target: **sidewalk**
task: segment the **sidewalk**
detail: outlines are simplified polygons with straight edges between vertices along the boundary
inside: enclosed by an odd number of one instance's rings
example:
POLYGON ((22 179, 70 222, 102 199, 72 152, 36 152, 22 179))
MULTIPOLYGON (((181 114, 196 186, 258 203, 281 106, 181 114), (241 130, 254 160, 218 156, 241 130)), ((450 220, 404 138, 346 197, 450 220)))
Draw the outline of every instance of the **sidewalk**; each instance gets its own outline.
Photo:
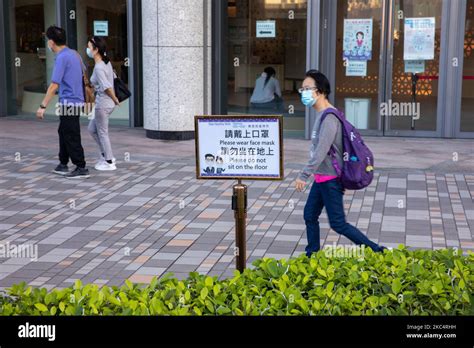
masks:
MULTIPOLYGON (((49 174, 57 162, 57 123, 8 118, 0 120, 0 244, 38 246, 38 262, 19 258, 0 258, 0 287, 7 287, 22 281, 47 288, 68 286, 77 279, 98 284, 117 285, 128 279, 137 282, 149 282, 152 277, 171 272, 182 279, 192 271, 227 277, 234 271, 234 218, 229 205, 233 181, 199 181, 195 179, 194 154, 194 141, 170 142, 145 139, 144 130, 111 127, 111 137, 119 169, 112 173, 101 173, 91 170, 91 178, 80 183, 49 174), (15 154, 21 154, 21 161, 15 161, 15 154)), ((416 248, 460 247, 467 250, 474 250, 474 140, 421 139, 366 137, 367 143, 374 151, 377 173, 373 183, 366 191, 348 192, 345 199, 349 222, 356 225, 372 239, 386 246, 396 246, 401 243, 416 248), (458 161, 453 161, 453 153, 457 153, 458 161)), ((310 142, 288 138, 285 142, 285 180, 281 182, 249 182, 249 203, 247 237, 248 263, 263 256, 285 258, 303 253, 306 242, 303 209, 308 192, 298 194, 293 187, 293 182, 306 159, 310 142)), ((322 244, 350 244, 348 240, 329 230, 327 218, 324 212, 321 219, 322 244)), ((83 127, 83 142, 91 167, 96 156, 95 145, 83 127)))

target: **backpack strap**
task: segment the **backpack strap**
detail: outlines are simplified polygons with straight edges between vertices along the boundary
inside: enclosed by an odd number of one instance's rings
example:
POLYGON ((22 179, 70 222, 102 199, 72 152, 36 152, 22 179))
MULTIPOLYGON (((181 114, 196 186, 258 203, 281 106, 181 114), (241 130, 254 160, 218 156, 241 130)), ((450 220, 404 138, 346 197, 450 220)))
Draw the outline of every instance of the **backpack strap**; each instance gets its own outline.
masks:
POLYGON ((338 177, 341 177, 342 173, 342 169, 340 167, 336 157, 336 152, 334 148, 334 145, 332 145, 330 149, 328 154, 329 154, 331 158, 332 164, 336 172, 338 177))
POLYGON ((323 114, 321 118, 320 125, 322 124, 322 123, 326 118, 329 114, 331 114, 335 116, 342 124, 343 120, 343 117, 337 109, 333 108, 328 108, 323 114))
MULTIPOLYGON (((331 158, 332 164, 336 172, 338 177, 340 178, 342 174, 342 170, 340 167, 336 157, 336 151, 334 145, 331 145, 331 147, 328 154, 331 158)), ((321 118, 320 125, 321 126, 323 121, 324 121, 329 114, 331 114, 335 116, 338 120, 342 122, 341 116, 337 110, 333 108, 328 108, 324 113, 321 118)))

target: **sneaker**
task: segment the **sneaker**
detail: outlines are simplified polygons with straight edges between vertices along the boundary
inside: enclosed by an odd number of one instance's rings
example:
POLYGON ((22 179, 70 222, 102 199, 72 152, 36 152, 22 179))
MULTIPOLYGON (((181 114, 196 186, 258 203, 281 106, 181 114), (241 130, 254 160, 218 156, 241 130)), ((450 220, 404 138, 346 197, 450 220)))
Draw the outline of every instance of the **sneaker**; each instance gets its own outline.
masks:
MULTIPOLYGON (((101 163, 107 163, 107 162, 103 156, 101 154, 97 162, 97 165, 101 163)), ((112 160, 113 164, 116 164, 116 158, 113 158, 112 160)))
POLYGON ((110 164, 105 161, 103 162, 99 162, 101 163, 96 164, 95 169, 99 171, 113 171, 117 169, 115 163, 110 164))
POLYGON ((90 177, 89 172, 90 171, 86 168, 82 168, 76 167, 76 169, 72 172, 64 176, 69 179, 81 179, 88 178, 90 177))
POLYGON ((67 165, 59 164, 53 171, 53 173, 64 176, 65 175, 69 174, 69 170, 67 165))

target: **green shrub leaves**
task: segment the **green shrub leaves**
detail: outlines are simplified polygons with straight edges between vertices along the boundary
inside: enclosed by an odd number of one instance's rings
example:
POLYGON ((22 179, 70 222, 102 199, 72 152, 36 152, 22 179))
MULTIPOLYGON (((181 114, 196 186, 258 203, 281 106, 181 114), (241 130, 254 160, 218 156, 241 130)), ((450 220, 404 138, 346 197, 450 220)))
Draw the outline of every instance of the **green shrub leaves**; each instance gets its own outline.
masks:
POLYGON ((454 250, 420 250, 410 251, 401 246, 397 250, 375 253, 366 249, 364 257, 328 257, 322 251, 308 258, 304 255, 288 260, 261 259, 254 262, 254 268, 245 270, 242 274, 236 271, 234 277, 222 280, 192 272, 185 281, 180 281, 167 274, 159 279, 155 277, 149 285, 132 284, 128 279, 122 287, 83 285, 79 280, 71 288, 50 290, 27 287, 24 283, 12 286, 6 293, 0 293, 0 315, 182 315, 435 315, 473 315, 474 254, 470 253, 466 255, 454 250))

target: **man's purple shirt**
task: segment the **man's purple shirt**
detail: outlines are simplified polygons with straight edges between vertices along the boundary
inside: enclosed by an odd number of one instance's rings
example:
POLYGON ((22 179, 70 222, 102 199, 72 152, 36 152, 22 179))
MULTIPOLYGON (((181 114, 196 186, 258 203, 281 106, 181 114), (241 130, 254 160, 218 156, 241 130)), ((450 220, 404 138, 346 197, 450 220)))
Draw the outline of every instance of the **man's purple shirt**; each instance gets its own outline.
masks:
POLYGON ((57 54, 53 71, 52 82, 59 85, 59 100, 60 104, 83 104, 84 102, 83 79, 82 60, 77 52, 67 47, 66 47, 57 54))

